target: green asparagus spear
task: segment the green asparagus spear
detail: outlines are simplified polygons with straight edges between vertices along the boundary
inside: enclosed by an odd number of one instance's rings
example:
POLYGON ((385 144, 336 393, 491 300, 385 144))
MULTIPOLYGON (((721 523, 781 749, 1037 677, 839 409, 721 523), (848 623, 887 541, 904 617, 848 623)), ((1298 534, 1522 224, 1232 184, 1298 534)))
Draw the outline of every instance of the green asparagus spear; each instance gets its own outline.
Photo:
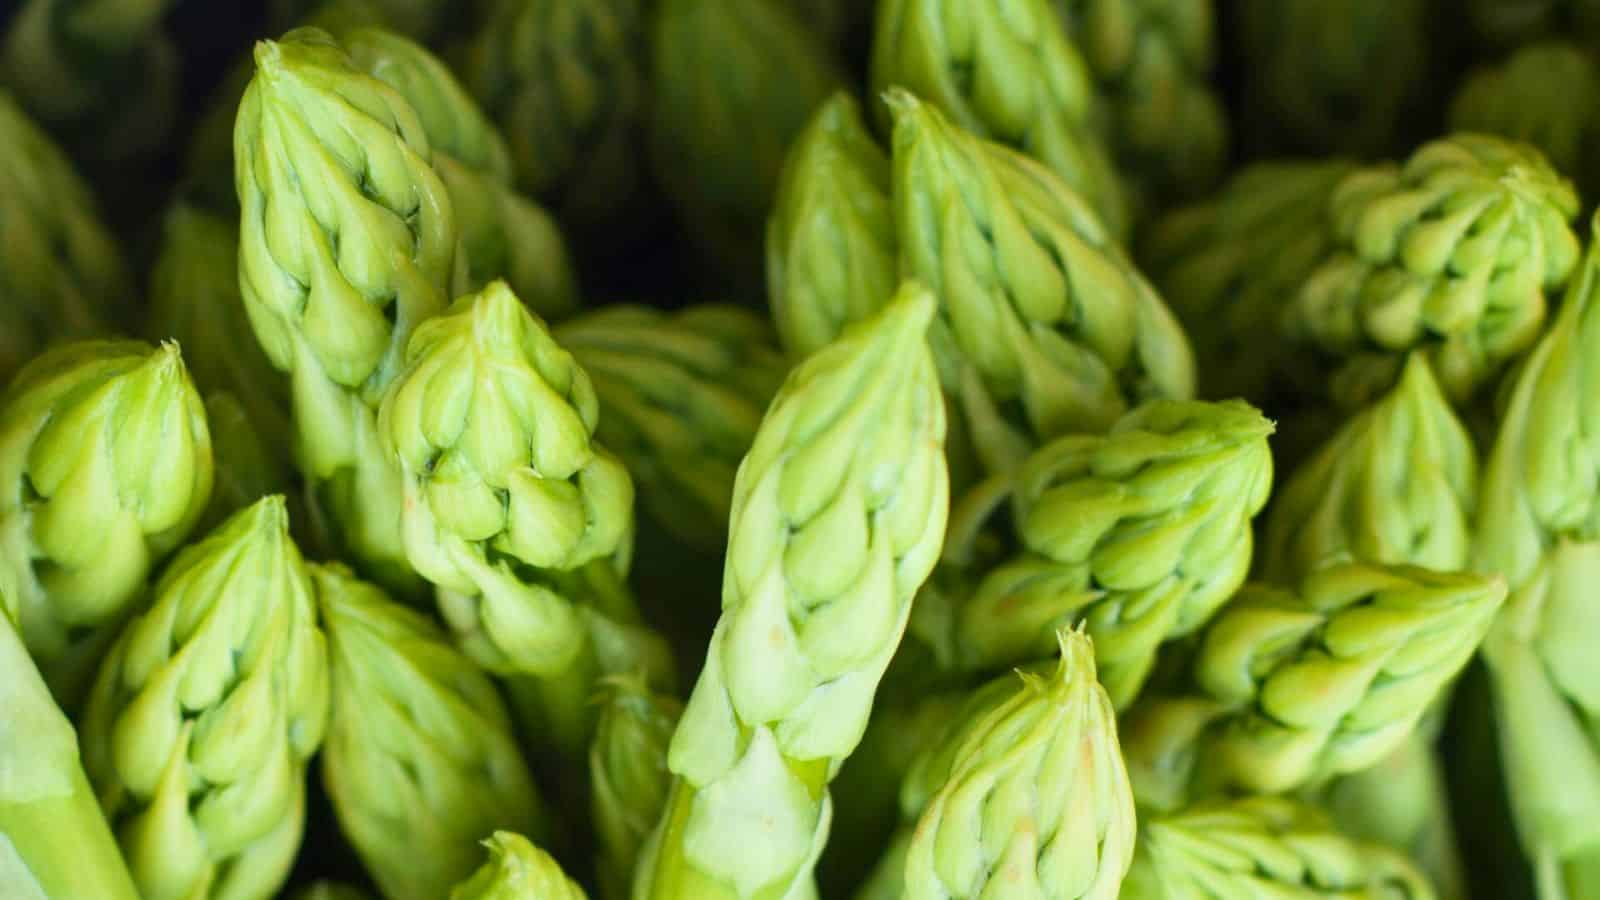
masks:
POLYGON ((849 94, 840 90, 819 108, 795 141, 784 164, 766 234, 768 294, 779 340, 792 357, 803 358, 831 341, 846 326, 871 314, 893 292, 896 276, 896 249, 888 156, 867 130, 858 102, 849 94))
POLYGON ((329 638, 333 714, 321 768, 341 826, 389 900, 436 900, 472 872, 482 855, 477 843, 498 828, 514 829, 541 838, 549 834, 545 813, 531 775, 513 737, 506 708, 490 678, 447 642, 444 633, 428 618, 387 598, 380 589, 358 580, 339 565, 312 567, 318 603, 329 638))
POLYGON ((256 71, 239 109, 235 138, 236 185, 241 207, 240 286, 258 340, 275 366, 291 378, 297 459, 336 529, 338 542, 364 573, 406 593, 419 587, 401 541, 402 478, 396 462, 383 449, 376 427, 377 404, 400 367, 406 343, 418 321, 445 307, 458 237, 448 191, 431 164, 433 153, 419 115, 396 90, 362 71, 325 31, 302 29, 256 46, 256 71))
POLYGON ((736 482, 722 610, 706 663, 671 744, 668 763, 676 778, 663 819, 640 858, 634 898, 701 900, 808 896, 814 863, 826 839, 830 813, 828 784, 862 736, 878 683, 905 625, 912 596, 933 565, 944 533, 948 489, 943 457, 944 408, 925 335, 936 305, 926 290, 909 282, 883 311, 851 328, 792 372, 771 406, 736 482))
POLYGON ((1104 118, 1090 70, 1048 0, 884 0, 878 8, 871 63, 871 80, 875 94, 897 87, 918 95, 961 128, 1027 154, 1051 170, 1091 207, 1113 237, 1126 237, 1130 227, 1128 197, 1110 158, 1104 118))
POLYGON ((596 870, 603 898, 626 900, 630 893, 633 873, 640 849, 660 818, 673 778, 667 767, 668 744, 683 708, 678 699, 652 691, 643 677, 622 675, 609 678, 603 685, 604 705, 590 750, 591 816, 595 823, 599 846, 596 870))
POLYGON ((175 343, 154 347, 141 342, 96 340, 64 344, 32 361, 13 382, 0 411, 0 593, 10 601, 7 610, 64 708, 75 711, 121 619, 133 607, 153 569, 185 540, 204 512, 213 488, 212 447, 205 412, 175 343))
POLYGON ((264 497, 176 556, 155 586, 150 605, 130 621, 102 665, 82 723, 85 765, 113 824, 144 900, 188 900, 199 897, 249 900, 273 897, 290 872, 304 827, 306 765, 321 743, 329 712, 327 654, 306 569, 289 535, 283 497, 264 497))
POLYGON ((762 415, 788 369, 776 348, 770 326, 762 317, 739 307, 707 304, 668 315, 642 306, 611 306, 560 325, 554 335, 590 377, 601 409, 595 434, 602 445, 615 451, 637 482, 641 500, 659 525, 695 547, 716 550, 724 547, 736 467, 749 448, 762 415))
POLYGON ((449 900, 588 900, 584 891, 563 872, 556 861, 520 834, 503 831, 497 831, 484 842, 491 858, 468 879, 455 887, 449 894, 449 900))

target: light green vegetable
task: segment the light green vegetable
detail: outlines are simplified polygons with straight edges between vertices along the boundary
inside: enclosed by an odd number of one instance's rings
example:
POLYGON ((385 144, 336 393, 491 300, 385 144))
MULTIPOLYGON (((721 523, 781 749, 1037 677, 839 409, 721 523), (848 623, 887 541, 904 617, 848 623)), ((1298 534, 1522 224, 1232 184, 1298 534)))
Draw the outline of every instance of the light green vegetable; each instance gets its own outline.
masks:
MULTIPOLYGON (((871 62, 872 93, 880 95, 892 88, 905 89, 941 111, 956 127, 1015 149, 1043 163, 1084 200, 1115 239, 1127 236, 1130 226, 1129 200, 1109 155, 1104 118, 1090 69, 1048 0, 883 0, 878 7, 871 62)), ((888 124, 890 109, 882 109, 881 122, 888 124)), ((898 124, 902 110, 894 109, 894 119, 898 124)))
POLYGON ((514 829, 540 838, 549 834, 544 808, 513 736, 508 713, 491 679, 448 642, 443 632, 424 615, 394 602, 338 565, 312 567, 318 603, 328 634, 333 713, 322 763, 323 778, 342 828, 389 900, 437 900, 474 870, 482 856, 477 842, 497 829, 514 829))
POLYGON ((201 897, 246 900, 272 897, 288 877, 305 826, 305 767, 322 742, 329 711, 328 659, 306 568, 290 537, 283 499, 273 495, 240 512, 174 558, 153 590, 149 606, 131 619, 103 663, 81 725, 85 766, 112 823, 144 900, 188 900, 201 897))
POLYGON ((470 657, 496 673, 539 676, 564 722, 544 726, 570 759, 586 753, 595 712, 587 698, 599 672, 632 672, 643 666, 658 682, 673 670, 663 639, 643 626, 623 583, 633 527, 633 483, 623 465, 593 438, 600 407, 588 375, 503 282, 496 281, 419 326, 407 349, 404 368, 381 407, 380 431, 404 474, 404 535, 411 564, 437 588, 441 612, 470 657))
POLYGON ((256 72, 240 106, 235 137, 236 185, 241 207, 240 285, 257 337, 275 367, 291 376, 297 460, 313 486, 348 557, 370 576, 406 593, 419 588, 401 539, 402 478, 397 464, 383 449, 376 427, 377 404, 401 365, 405 345, 418 322, 445 307, 458 237, 448 191, 432 166, 433 152, 418 114, 393 88, 362 71, 325 31, 306 28, 255 46, 256 72))
POLYGON ((1600 466, 1590 437, 1600 416, 1593 384, 1596 347, 1600 347, 1600 251, 1592 241, 1555 322, 1517 374, 1484 475, 1473 556, 1474 567, 1505 576, 1513 593, 1484 646, 1513 820, 1539 885, 1541 900, 1585 898, 1600 840, 1600 747, 1594 725, 1600 713, 1600 699, 1594 697, 1597 623, 1592 588, 1600 574, 1600 505, 1588 488, 1600 466))
POLYGON ((763 413, 789 368, 775 345, 771 327, 763 317, 739 307, 707 304, 668 314, 642 306, 616 305, 565 322, 554 334, 591 379, 601 410, 595 432, 601 444, 615 452, 636 480, 642 502, 659 525, 691 545, 717 551, 724 547, 736 469, 752 442, 763 413))
POLYGON ((548 214, 511 188, 511 158, 503 138, 442 62, 414 41, 378 28, 356 28, 340 36, 356 66, 394 88, 415 110, 433 152, 432 162, 448 192, 462 240, 457 262, 466 272, 453 286, 452 296, 477 290, 496 278, 504 278, 523 301, 543 316, 556 317, 570 312, 578 304, 575 277, 561 234, 548 214))
POLYGON ((764 224, 770 211, 787 150, 814 112, 845 79, 829 48, 782 0, 658 0, 649 34, 649 152, 654 172, 681 221, 687 240, 712 262, 736 292, 756 292, 764 282, 762 244, 764 224))
POLYGON ((503 131, 511 149, 520 188, 550 203, 561 217, 583 228, 613 225, 641 190, 638 147, 643 133, 643 16, 641 0, 501 0, 493 5, 466 47, 460 66, 463 80, 503 131))
POLYGON ((1579 259, 1579 239, 1568 223, 1578 214, 1578 194, 1533 147, 1485 135, 1458 134, 1423 145, 1401 165, 1370 165, 1342 181, 1330 201, 1328 218, 1336 243, 1294 295, 1283 319, 1287 338, 1318 350, 1336 367, 1333 396, 1347 405, 1358 405, 1393 382, 1408 351, 1423 350, 1447 396, 1463 405, 1479 388, 1536 341, 1546 317, 1546 293, 1564 285, 1579 259))
POLYGON ((164 219, 160 249, 150 276, 150 307, 143 332, 152 339, 178 341, 192 377, 203 393, 228 392, 239 404, 274 455, 286 462, 290 459, 290 388, 286 379, 276 371, 257 342, 240 291, 238 268, 239 231, 237 223, 193 205, 178 203, 169 210, 164 219))
POLYGON ((590 805, 599 845, 596 870, 603 897, 624 900, 629 896, 634 868, 641 848, 663 812, 673 777, 667 766, 668 746, 682 710, 682 703, 675 698, 654 692, 641 676, 615 676, 604 682, 604 704, 589 753, 590 805))
POLYGON ((55 702, 10 619, 0 615, 0 703, 6 711, 0 730, 0 880, 8 895, 23 900, 88 897, 106 900, 139 900, 139 895, 82 768, 77 733, 55 702))
POLYGON ((52 339, 101 334, 120 314, 129 282, 117 245, 100 220, 93 195, 58 147, 31 121, 8 93, 0 89, 0 231, 6 235, 0 249, 0 388, 52 339))
POLYGON ((497 831, 483 843, 489 850, 490 859, 468 879, 454 888, 449 895, 450 900, 587 900, 581 887, 564 873, 556 861, 521 835, 504 831, 497 831))
POLYGON ((948 489, 943 453, 944 407, 925 337, 936 303, 926 290, 909 282, 881 312, 848 330, 793 371, 768 411, 736 482, 721 615, 705 665, 669 749, 669 765, 676 777, 663 820, 643 852, 635 882, 635 898, 781 898, 812 893, 811 871, 827 837, 831 803, 827 785, 862 737, 879 680, 904 629, 912 597, 934 564, 944 534, 948 489))
POLYGON ((1193 196, 1210 188, 1219 178, 1228 155, 1228 121, 1213 85, 1217 56, 1215 28, 1216 11, 1211 0, 1054 0, 1070 39, 1081 49, 1109 115, 1118 162, 1132 184, 1140 185, 1147 201, 1176 196, 1193 196))
POLYGON ((1014 477, 1013 519, 1023 552, 978 575, 969 596, 959 597, 942 633, 932 637, 935 654, 945 668, 990 671, 1049 656, 1059 629, 1083 622, 1094 639, 1101 680, 1118 709, 1132 703, 1148 677, 1162 642, 1195 632, 1236 591, 1249 572, 1253 546, 1251 520, 1266 502, 1272 479, 1272 461, 1267 441, 1273 425, 1242 400, 1222 403, 1155 401, 1130 412, 1105 436, 1066 436, 1046 445, 1023 462, 1014 477))
POLYGON ((970 728, 954 756, 948 777, 931 797, 906 850, 906 900, 1025 897, 1115 899, 1133 855, 1136 826, 1133 795, 1117 741, 1116 717, 1109 698, 1096 681, 1093 646, 1081 632, 1062 632, 1060 665, 1053 678, 1024 677, 1022 690, 970 728))
POLYGON ((79 151, 108 162, 157 150, 176 122, 179 106, 178 52, 162 30, 161 19, 175 4, 174 0, 25 0, 0 41, 0 83, 11 89, 28 111, 79 151))
POLYGON ((1120 895, 1125 900, 1229 900, 1260 897, 1287 900, 1432 900, 1436 896, 1423 875, 1398 853, 1353 839, 1340 831, 1317 810, 1285 797, 1252 797, 1200 805, 1170 814, 1145 819, 1141 827, 1135 860, 1120 895))
POLYGON ((1449 405, 1423 356, 1414 354, 1407 362, 1399 384, 1375 404, 1356 414, 1307 462, 1299 468, 1276 498, 1264 532, 1262 577, 1278 583, 1291 583, 1333 560, 1344 558, 1384 564, 1410 564, 1443 571, 1458 571, 1468 566, 1472 538, 1471 523, 1477 498, 1478 462, 1470 435, 1449 405))
POLYGON ((1376 765, 1412 733, 1428 708, 1474 654, 1506 595, 1504 579, 1401 566, 1343 563, 1307 575, 1294 589, 1257 585, 1246 586, 1202 633, 1192 672, 1200 697, 1161 697, 1135 707, 1124 724, 1123 743, 1142 806, 1168 811, 1227 790, 1279 794, 1376 765))
POLYGON ((1408 117, 1426 95, 1436 49, 1436 21, 1427 0, 1242 0, 1232 18, 1244 71, 1249 72, 1245 126, 1256 131, 1257 140, 1281 150, 1346 153, 1365 156, 1392 151, 1405 140, 1408 117))
POLYGON ((1556 169, 1576 181, 1591 197, 1600 185, 1600 153, 1596 150, 1600 135, 1600 66, 1587 48, 1566 41, 1553 40, 1527 45, 1496 65, 1480 67, 1459 87, 1450 107, 1450 124, 1455 130, 1483 132, 1530 143, 1539 149, 1556 169))
POLYGON ((213 486, 212 447, 204 409, 175 343, 154 347, 137 341, 93 341, 64 344, 38 357, 21 372, 4 397, 0 421, 0 592, 8 600, 7 611, 64 707, 75 711, 120 621, 141 595, 154 568, 186 539, 205 511, 213 486))
POLYGON ((1412 733, 1397 749, 1372 767, 1338 779, 1308 797, 1326 809, 1343 832, 1359 840, 1376 842, 1403 852, 1416 862, 1443 898, 1466 898, 1468 883, 1456 842, 1452 811, 1438 757, 1426 735, 1421 730, 1412 733))
POLYGON ((888 100, 894 112, 893 189, 902 271, 925 282, 940 299, 939 315, 930 337, 945 388, 969 424, 979 457, 992 472, 1010 470, 1030 447, 1066 432, 1097 432, 1110 427, 1130 406, 1151 398, 1186 399, 1193 394, 1195 374, 1188 343, 1177 322, 1079 196, 1044 167, 1015 152, 965 132, 930 105, 899 89, 888 100))
POLYGON ((779 179, 774 209, 767 223, 766 240, 768 293, 774 324, 783 347, 798 360, 834 339, 847 325, 870 315, 894 291, 897 261, 888 156, 867 129, 859 104, 850 94, 840 90, 819 107, 791 149, 779 179))
POLYGON ((1330 200, 1340 182, 1357 167, 1353 162, 1337 159, 1322 161, 1287 161, 1256 163, 1237 171, 1215 195, 1156 220, 1142 244, 1139 259, 1183 325, 1196 353, 1203 395, 1216 399, 1241 397, 1259 404, 1269 399, 1280 373, 1295 363, 1287 345, 1279 339, 1280 321, 1292 295, 1330 251, 1334 238, 1328 219, 1330 200))

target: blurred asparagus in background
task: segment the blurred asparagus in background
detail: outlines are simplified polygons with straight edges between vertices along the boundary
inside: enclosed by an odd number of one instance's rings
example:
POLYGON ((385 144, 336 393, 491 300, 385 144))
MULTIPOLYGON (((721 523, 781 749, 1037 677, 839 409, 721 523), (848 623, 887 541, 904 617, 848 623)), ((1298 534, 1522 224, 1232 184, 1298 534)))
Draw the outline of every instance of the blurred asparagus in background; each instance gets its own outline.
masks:
POLYGON ((623 900, 630 896, 634 868, 640 849, 662 815, 673 776, 667 766, 668 745, 684 706, 675 698, 652 691, 642 676, 619 675, 607 679, 600 688, 604 704, 590 750, 591 811, 599 848, 595 866, 602 897, 623 900))

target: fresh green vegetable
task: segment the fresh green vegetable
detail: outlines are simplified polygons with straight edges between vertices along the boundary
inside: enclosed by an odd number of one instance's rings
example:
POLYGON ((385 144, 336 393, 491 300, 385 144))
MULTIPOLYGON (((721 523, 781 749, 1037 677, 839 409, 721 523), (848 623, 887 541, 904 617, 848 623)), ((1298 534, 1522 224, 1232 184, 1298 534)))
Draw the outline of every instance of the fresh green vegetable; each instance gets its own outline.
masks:
POLYGON ((1281 151, 1346 153, 1365 156, 1392 151, 1406 136, 1409 117, 1425 98, 1438 46, 1429 0, 1241 0, 1234 11, 1235 38, 1247 79, 1244 126, 1254 131, 1255 141, 1281 151))
POLYGON ((1541 900, 1574 900, 1587 896, 1600 840, 1600 742, 1593 727, 1600 704, 1593 695, 1596 638, 1600 628, 1594 617, 1593 586, 1600 577, 1600 503, 1584 485, 1592 483, 1600 463, 1588 440, 1597 416, 1592 365, 1600 339, 1600 247, 1593 239, 1554 324, 1518 371, 1484 475, 1472 558, 1477 569, 1502 574, 1511 586, 1511 598, 1484 645, 1513 820, 1538 882, 1541 900))
POLYGON ((1157 697, 1134 708, 1124 725, 1123 742, 1142 806, 1168 811, 1226 790, 1279 794, 1374 766, 1408 737, 1431 704, 1474 654, 1506 595, 1504 579, 1402 566, 1344 563, 1317 570, 1292 588, 1247 585, 1202 633, 1192 672, 1200 697, 1157 697))
POLYGON ((204 408, 175 343, 154 347, 141 342, 93 340, 64 344, 38 357, 21 372, 5 396, 0 416, 0 594, 8 600, 7 610, 63 706, 75 711, 118 624, 139 598, 153 569, 185 540, 205 511, 213 486, 212 447, 204 408))
POLYGON ((450 900, 586 900, 587 896, 580 886, 564 873, 556 861, 521 835, 505 831, 497 831, 483 843, 489 851, 489 860, 468 879, 454 888, 449 895, 450 900))
POLYGON ((117 246, 99 219, 94 197, 61 151, 4 90, 0 88, 0 230, 6 237, 0 244, 0 350, 0 388, 52 339, 99 334, 121 315, 129 281, 117 246))
POLYGON ((1195 374, 1188 343, 1175 319, 1079 196, 1042 166, 1013 151, 967 133, 929 104, 898 88, 887 96, 896 120, 893 143, 893 192, 902 271, 925 282, 940 299, 939 314, 930 336, 944 386, 972 430, 979 457, 993 471, 1009 471, 1032 446, 1067 432, 1098 432, 1110 427, 1131 405, 1150 398, 1186 399, 1193 394, 1195 374))
POLYGON ((1334 560, 1347 559, 1389 564, 1410 564, 1443 571, 1458 571, 1468 566, 1472 538, 1471 523, 1477 498, 1478 464, 1471 437, 1451 408, 1423 355, 1411 356, 1398 384, 1375 404, 1351 417, 1334 437, 1297 470, 1276 498, 1265 529, 1261 574, 1268 580, 1289 584, 1334 560))
POLYGON ((604 703, 588 757, 591 788, 591 814, 596 827, 599 849, 596 870, 603 897, 624 900, 630 893, 634 868, 641 848, 663 812, 673 777, 667 766, 668 746, 682 710, 682 703, 675 698, 652 691, 643 676, 614 676, 603 683, 604 703))
POLYGON ((226 392, 234 398, 274 455, 287 462, 290 457, 290 385, 274 368, 255 337, 241 294, 237 266, 239 238, 237 223, 194 205, 179 203, 168 210, 163 223, 160 249, 151 272, 145 334, 152 339, 178 341, 192 377, 203 393, 226 392))
POLYGON ((944 533, 948 488, 943 456, 944 408, 925 336, 937 304, 927 290, 909 282, 880 313, 852 327, 793 371, 769 409, 736 481, 721 616, 703 670, 670 746, 669 765, 676 777, 662 822, 643 852, 635 884, 635 898, 781 898, 813 891, 810 872, 827 836, 830 808, 828 784, 862 736, 879 680, 904 629, 912 597, 933 566, 944 533))
POLYGON ((736 470, 753 439, 762 415, 789 367, 776 348, 770 324, 761 317, 740 307, 706 304, 667 314, 641 306, 615 305, 574 319, 555 328, 555 337, 590 377, 601 410, 594 434, 603 446, 614 450, 636 480, 642 502, 659 525, 693 546, 719 551, 724 545, 736 470))
POLYGON ((90 897, 100 900, 139 900, 139 895, 82 768, 77 734, 54 701, 11 620, 0 615, 0 703, 5 709, 5 725, 0 727, 0 880, 9 896, 25 900, 90 897))
POLYGON ((1132 868, 1119 896, 1128 900, 1230 900, 1255 897, 1288 900, 1432 900, 1436 895, 1424 876, 1398 853, 1345 836, 1316 809, 1286 798, 1262 796, 1214 802, 1143 820, 1132 868))
POLYGON ((440 59, 409 39, 378 28, 356 28, 340 36, 356 66, 394 88, 415 110, 433 152, 432 162, 448 192, 462 241, 457 259, 466 276, 453 285, 452 295, 478 290, 495 278, 504 278, 523 301, 541 315, 557 318, 577 306, 575 277, 561 234, 548 214, 511 188, 511 158, 502 137, 440 59))
POLYGON ((1359 405, 1394 382, 1407 352, 1423 350, 1448 397, 1463 405, 1479 388, 1537 340, 1546 316, 1546 293, 1564 285, 1579 260, 1579 239, 1569 224, 1579 211, 1577 192, 1531 146, 1485 135, 1458 134, 1423 145, 1401 165, 1384 164, 1367 167, 1343 180, 1330 200, 1329 217, 1335 244, 1294 295, 1284 317, 1287 338, 1318 350, 1337 368, 1332 394, 1348 405, 1359 405))
POLYGON ((145 900, 185 900, 206 897, 266 900, 283 885, 299 848, 304 825, 306 765, 321 744, 329 712, 328 661, 307 571, 290 537, 283 498, 272 495, 241 511, 177 556, 154 587, 149 605, 129 621, 101 668, 82 723, 85 766, 114 827, 136 883, 145 900))
POLYGON ((1023 689, 965 732, 945 781, 931 797, 906 850, 905 897, 909 900, 958 900, 962 898, 1115 898, 1134 851, 1135 817, 1133 796, 1117 740, 1116 718, 1109 698, 1095 679, 1094 648, 1082 632, 1062 632, 1060 665, 1052 679, 1023 677, 1023 689))
POLYGON ((1138 186, 1146 201, 1200 194, 1217 182, 1228 154, 1228 121, 1212 82, 1217 59, 1214 4, 1209 0, 1054 0, 1069 36, 1081 50, 1109 113, 1114 148, 1128 182, 1138 186))
POLYGON ((400 367, 405 346, 416 323, 445 306, 457 240, 455 220, 446 187, 431 164, 433 153, 419 115, 396 90, 364 72, 325 31, 302 29, 255 46, 256 70, 240 107, 235 135, 236 183, 241 207, 240 286, 258 339, 276 368, 290 374, 297 458, 333 525, 339 544, 366 574, 407 593, 417 589, 416 576, 407 562, 400 529, 403 489, 399 468, 383 448, 376 429, 377 404, 400 367))
POLYGON ((22 3, 0 42, 0 83, 9 88, 29 111, 78 150, 101 160, 114 160, 156 151, 175 124, 179 109, 178 49, 163 32, 161 20, 175 0, 28 0, 22 3))
POLYGON ((871 136, 855 98, 840 90, 820 106, 791 148, 779 179, 775 204, 766 232, 768 294, 778 337, 791 356, 801 359, 833 340, 847 325, 870 315, 893 291, 896 278, 896 250, 888 155, 871 136))
POLYGON ((587 699, 600 672, 648 671, 657 683, 671 678, 670 652, 660 637, 643 626, 623 583, 633 527, 633 484, 623 465, 593 438, 600 406, 588 374, 502 281, 496 281, 419 326, 407 349, 403 368, 383 404, 379 430, 404 474, 404 534, 410 561, 437 588, 441 612, 470 657, 496 673, 539 676, 563 720, 543 726, 570 759, 587 751, 595 711, 587 699))
POLYGON ((328 635, 333 713, 322 763, 323 777, 342 827, 387 899, 437 900, 473 871, 482 855, 477 843, 496 829, 512 829, 541 838, 551 833, 532 777, 514 739, 507 711, 491 680, 447 641, 443 632, 428 618, 387 598, 380 589, 360 581, 339 565, 313 567, 317 600, 328 635))
POLYGON ((641 0, 501 0, 493 5, 466 47, 460 67, 464 82, 503 130, 511 149, 519 187, 550 203, 561 217, 583 228, 613 226, 641 191, 638 147, 643 131, 643 16, 641 0))
MULTIPOLYGON (((1110 157, 1104 119, 1091 72, 1049 0, 884 0, 879 4, 872 48, 871 79, 875 95, 893 88, 905 89, 941 111, 956 127, 1015 149, 1043 163, 1085 201, 1114 238, 1125 237, 1131 228, 1128 198, 1110 157)), ((891 109, 883 109, 882 122, 888 125, 891 109)), ((894 120, 899 123, 901 109, 894 109, 894 120)))
POLYGON ((788 149, 817 108, 843 83, 843 76, 828 47, 782 0, 658 0, 649 33, 649 145, 652 167, 693 246, 713 263, 736 293, 756 292, 763 283, 761 237, 788 149))
POLYGON ((1139 258, 1183 325, 1196 353, 1203 395, 1217 399, 1241 397, 1259 404, 1271 399, 1277 378, 1295 362, 1278 335, 1284 308, 1309 275, 1329 253, 1334 239, 1328 221, 1330 201, 1338 185, 1357 167, 1352 162, 1334 159, 1321 161, 1287 161, 1256 163, 1239 171, 1212 197, 1169 214, 1153 223, 1143 243, 1139 258))
POLYGON ((1222 403, 1153 401, 1122 417, 1107 436, 1065 436, 1036 451, 1014 474, 1013 525, 1024 551, 976 577, 968 595, 957 597, 941 633, 914 626, 917 635, 929 641, 942 668, 989 671, 1049 656, 1059 628, 1083 623, 1094 638, 1101 680, 1118 709, 1132 703, 1149 675, 1160 643, 1195 632, 1234 593, 1249 572, 1253 545, 1251 518, 1266 504, 1273 466, 1267 442, 1273 425, 1241 400, 1222 403))

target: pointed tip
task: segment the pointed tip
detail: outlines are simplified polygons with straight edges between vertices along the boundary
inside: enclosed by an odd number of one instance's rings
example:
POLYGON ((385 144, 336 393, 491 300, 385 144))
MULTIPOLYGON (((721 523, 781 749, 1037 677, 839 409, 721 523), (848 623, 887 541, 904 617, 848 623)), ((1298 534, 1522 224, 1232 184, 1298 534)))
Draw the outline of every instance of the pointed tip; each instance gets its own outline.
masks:
POLYGON ((266 74, 272 75, 281 71, 283 64, 283 53, 281 45, 276 41, 265 39, 255 42, 252 53, 257 71, 266 74))
POLYGON ((904 116, 912 115, 922 107, 922 102, 916 95, 906 88, 898 86, 891 86, 880 93, 880 98, 889 108, 897 122, 904 116))
POLYGON ((1080 623, 1077 627, 1057 629, 1056 635, 1060 656, 1056 681, 1058 685, 1069 686, 1097 682, 1097 671, 1092 638, 1087 634, 1086 626, 1080 623))
POLYGON ((478 339, 495 342, 513 340, 523 332, 522 323, 533 315, 503 279, 495 279, 486 285, 470 300, 473 318, 478 339))
POLYGON ((179 343, 174 339, 169 338, 161 341, 150 356, 146 364, 148 368, 162 384, 176 384, 187 380, 188 374, 179 343))
POLYGON ((249 531, 260 532, 288 533, 288 515, 286 498, 281 494, 270 494, 262 497, 235 515, 237 519, 249 522, 249 531))

